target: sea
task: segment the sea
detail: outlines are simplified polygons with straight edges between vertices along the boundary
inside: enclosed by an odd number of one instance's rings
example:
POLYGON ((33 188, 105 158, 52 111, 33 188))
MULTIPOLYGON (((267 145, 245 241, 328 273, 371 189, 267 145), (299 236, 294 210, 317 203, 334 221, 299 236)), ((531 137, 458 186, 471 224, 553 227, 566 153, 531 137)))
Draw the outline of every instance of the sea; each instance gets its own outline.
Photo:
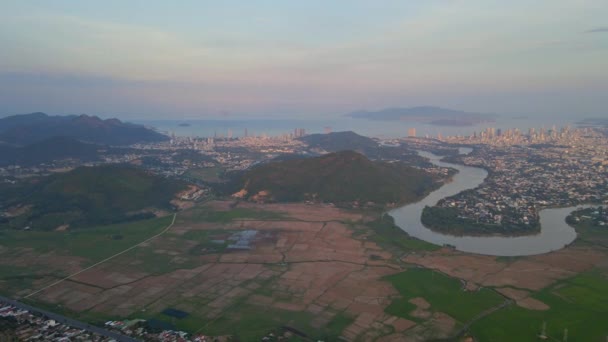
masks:
POLYGON ((524 132, 531 128, 542 128, 549 129, 553 127, 559 128, 569 126, 574 127, 579 119, 570 117, 553 117, 549 118, 533 117, 509 117, 503 116, 496 118, 495 122, 482 123, 472 126, 439 126, 407 121, 383 121, 345 117, 341 118, 317 119, 240 119, 218 120, 213 119, 193 120, 130 120, 134 122, 156 130, 165 134, 186 137, 223 137, 264 136, 277 136, 294 133, 295 129, 304 129, 306 134, 346 131, 353 131, 361 135, 385 139, 402 137, 407 136, 410 129, 414 128, 418 137, 428 137, 464 135, 470 135, 476 132, 480 132, 490 127, 503 130, 517 128, 524 132))

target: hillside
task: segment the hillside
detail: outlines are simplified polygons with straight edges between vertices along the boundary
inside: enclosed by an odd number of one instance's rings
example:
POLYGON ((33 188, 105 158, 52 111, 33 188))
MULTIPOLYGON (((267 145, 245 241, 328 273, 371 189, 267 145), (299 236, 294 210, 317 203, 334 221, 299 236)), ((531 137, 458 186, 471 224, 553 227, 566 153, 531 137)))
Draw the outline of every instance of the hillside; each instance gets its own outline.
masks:
POLYGON ((440 126, 469 126, 485 122, 493 122, 492 116, 485 114, 468 112, 437 107, 429 106, 418 106, 420 107, 402 108, 389 108, 376 111, 359 111, 347 114, 348 117, 373 120, 392 121, 405 121, 429 124, 440 126))
POLYGON ((371 138, 359 135, 351 131, 346 131, 342 132, 334 132, 326 134, 313 134, 298 138, 312 149, 320 149, 329 152, 335 152, 347 150, 354 150, 366 154, 373 152, 379 147, 378 143, 371 138))
POLYGON ((109 145, 128 145, 140 142, 155 142, 169 140, 166 136, 140 125, 124 123, 117 119, 111 119, 103 120, 95 116, 82 115, 78 116, 49 116, 43 113, 28 114, 12 116, 0 119, 0 141, 12 144, 25 145, 41 141, 49 138, 58 136, 67 137, 93 143, 109 145))
POLYGON ((0 146, 0 166, 15 165, 26 166, 37 165, 43 163, 49 163, 55 161, 69 158, 84 161, 95 161, 99 159, 99 150, 105 148, 97 145, 84 143, 74 139, 65 137, 54 137, 22 147, 16 147, 4 144, 0 146))
POLYGON ((94 167, 81 167, 66 173, 58 174, 43 178, 26 185, 4 190, 11 194, 0 205, 6 208, 12 207, 31 208, 21 215, 11 219, 8 226, 18 228, 30 225, 34 229, 52 229, 64 224, 75 226, 83 226, 114 223, 152 216, 151 212, 155 209, 171 209, 170 202, 175 194, 186 187, 185 183, 153 175, 143 170, 124 165, 106 165, 94 167))
POLYGON ((420 198, 437 184, 435 180, 421 170, 402 165, 370 161, 361 154, 351 151, 343 151, 324 155, 320 157, 289 160, 261 165, 249 171, 242 176, 243 193, 245 198, 279 201, 296 201, 311 200, 337 203, 370 202, 381 204, 410 202, 420 198), (258 196, 266 193, 266 196, 258 196))

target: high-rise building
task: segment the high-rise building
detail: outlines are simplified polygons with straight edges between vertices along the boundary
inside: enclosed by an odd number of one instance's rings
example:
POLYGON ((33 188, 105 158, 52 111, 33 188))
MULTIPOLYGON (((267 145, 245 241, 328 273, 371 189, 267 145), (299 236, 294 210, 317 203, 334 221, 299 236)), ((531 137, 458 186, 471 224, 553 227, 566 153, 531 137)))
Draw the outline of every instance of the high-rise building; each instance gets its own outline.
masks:
POLYGON ((409 128, 408 131, 408 136, 411 137, 416 137, 416 128, 409 128))
POLYGON ((302 137, 307 134, 306 133, 304 128, 296 128, 294 131, 294 137, 297 138, 302 137))

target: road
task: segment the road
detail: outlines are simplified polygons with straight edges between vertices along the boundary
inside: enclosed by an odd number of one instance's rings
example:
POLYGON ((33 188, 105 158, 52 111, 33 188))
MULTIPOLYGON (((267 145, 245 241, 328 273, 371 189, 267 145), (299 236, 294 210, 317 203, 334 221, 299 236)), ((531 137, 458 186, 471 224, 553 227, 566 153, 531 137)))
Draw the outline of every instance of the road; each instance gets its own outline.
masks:
POLYGON ((27 310, 27 311, 45 316, 58 322, 72 327, 84 330, 113 339, 119 342, 138 342, 139 340, 111 331, 86 323, 55 313, 51 312, 28 305, 6 297, 0 296, 0 301, 14 306, 21 309, 27 310))
POLYGON ((25 299, 29 298, 49 288, 59 284, 77 275, 89 270, 102 264, 114 258, 132 250, 162 235, 168 231, 174 224, 176 219, 176 212, 173 216, 172 221, 163 231, 137 244, 126 249, 107 258, 92 265, 70 275, 33 292, 23 297, 25 299))
MULTIPOLYGON (((46 316, 59 322, 76 328, 82 329, 102 335, 116 340, 120 342, 136 342, 138 340, 86 323, 66 317, 62 315, 37 308, 6 297, 0 296, 0 300, 16 307, 46 316)), ((81 270, 50 284, 27 295, 23 298, 27 299, 47 289, 57 285, 75 276, 100 265, 112 259, 130 251, 164 234, 174 225, 176 218, 176 214, 174 214, 171 222, 163 231, 139 243, 109 257, 81 270)))

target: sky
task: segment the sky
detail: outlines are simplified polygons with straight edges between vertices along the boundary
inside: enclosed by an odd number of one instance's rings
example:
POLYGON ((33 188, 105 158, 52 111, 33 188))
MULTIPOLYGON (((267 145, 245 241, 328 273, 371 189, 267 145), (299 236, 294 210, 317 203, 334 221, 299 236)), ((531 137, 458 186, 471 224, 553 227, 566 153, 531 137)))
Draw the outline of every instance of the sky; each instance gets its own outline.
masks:
POLYGON ((121 1, 3 0, 0 4, 0 116, 39 111, 55 114, 87 114, 135 119, 285 118, 314 118, 337 117, 356 110, 430 105, 477 112, 522 115, 608 117, 608 2, 604 0, 403 0, 211 1, 121 1))

